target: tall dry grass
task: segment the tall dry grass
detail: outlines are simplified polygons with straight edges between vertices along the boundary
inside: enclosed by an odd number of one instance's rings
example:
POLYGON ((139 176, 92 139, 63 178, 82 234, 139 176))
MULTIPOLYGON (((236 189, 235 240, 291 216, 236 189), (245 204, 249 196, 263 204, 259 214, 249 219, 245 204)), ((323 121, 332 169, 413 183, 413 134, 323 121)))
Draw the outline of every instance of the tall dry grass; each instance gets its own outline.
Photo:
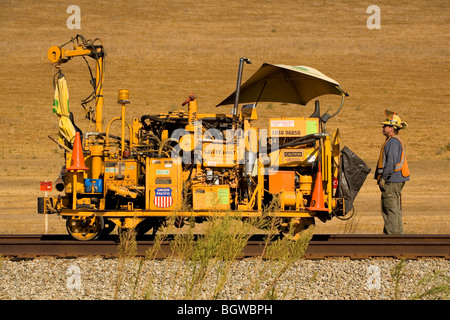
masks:
POLYGON ((260 257, 253 258, 252 268, 248 273, 248 285, 243 295, 243 299, 274 299, 286 297, 287 292, 277 286, 284 273, 299 259, 303 257, 313 233, 311 231, 296 241, 292 241, 287 238, 274 239, 278 233, 273 215, 268 212, 262 219, 244 219, 231 214, 225 217, 213 217, 206 223, 201 235, 193 233, 194 228, 189 228, 186 233, 174 235, 170 243, 171 254, 165 257, 166 268, 163 274, 154 272, 156 264, 161 263, 155 258, 163 242, 168 240, 166 234, 157 233, 154 246, 148 249, 144 258, 136 259, 135 254, 135 240, 132 234, 121 237, 119 247, 118 272, 114 296, 116 299, 127 277, 132 288, 131 299, 220 299, 223 295, 229 281, 234 276, 233 267, 237 260, 242 257, 242 253, 250 238, 257 232, 265 231, 266 237, 263 253, 260 257), (135 265, 135 273, 127 275, 125 270, 128 262, 135 265))
MULTIPOLYGON (((268 231, 263 255, 247 261, 249 267, 245 275, 234 273, 234 266, 250 236, 248 230, 253 229, 255 225, 234 217, 212 218, 211 225, 200 238, 191 233, 177 235, 171 242, 172 253, 165 257, 164 261, 157 261, 156 257, 162 243, 168 240, 167 235, 161 234, 156 236, 154 245, 148 249, 144 258, 136 258, 136 242, 133 230, 123 234, 120 238, 119 251, 120 255, 117 266, 117 276, 114 289, 114 300, 119 297, 127 299, 163 300, 230 299, 259 300, 288 299, 295 295, 294 286, 280 286, 280 281, 299 259, 303 258, 312 234, 306 233, 297 241, 292 241, 286 238, 274 240, 270 225, 266 225, 268 231), (230 288, 233 277, 239 277, 240 285, 236 285, 235 280, 230 288), (165 267, 161 273, 161 262, 165 267)), ((390 297, 395 300, 448 299, 450 295, 450 278, 445 271, 439 270, 429 271, 413 284, 412 290, 405 291, 403 282, 411 276, 407 260, 401 259, 390 271, 392 285, 390 297)), ((316 271, 309 279, 308 284, 313 285, 320 271, 316 271)))

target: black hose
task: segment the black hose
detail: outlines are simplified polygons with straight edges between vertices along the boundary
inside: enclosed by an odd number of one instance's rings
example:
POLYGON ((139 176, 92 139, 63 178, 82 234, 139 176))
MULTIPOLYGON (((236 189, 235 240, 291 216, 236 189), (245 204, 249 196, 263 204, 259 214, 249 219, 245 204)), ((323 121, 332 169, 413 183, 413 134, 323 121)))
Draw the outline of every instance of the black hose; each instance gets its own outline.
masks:
POLYGON ((313 133, 315 134, 310 134, 299 138, 274 148, 271 148, 270 152, 272 152, 288 147, 294 147, 299 145, 303 145, 307 144, 312 143, 326 136, 326 134, 322 133, 313 133))

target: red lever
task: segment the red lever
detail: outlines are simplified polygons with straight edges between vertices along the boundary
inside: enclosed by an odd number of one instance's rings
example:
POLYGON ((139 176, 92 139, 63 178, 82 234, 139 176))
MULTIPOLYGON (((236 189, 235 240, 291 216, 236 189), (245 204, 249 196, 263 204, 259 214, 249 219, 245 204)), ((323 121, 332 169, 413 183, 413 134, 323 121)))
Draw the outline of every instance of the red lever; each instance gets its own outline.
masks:
POLYGON ((187 100, 182 103, 182 106, 184 106, 191 101, 195 100, 196 98, 196 96, 192 94, 191 94, 187 100))

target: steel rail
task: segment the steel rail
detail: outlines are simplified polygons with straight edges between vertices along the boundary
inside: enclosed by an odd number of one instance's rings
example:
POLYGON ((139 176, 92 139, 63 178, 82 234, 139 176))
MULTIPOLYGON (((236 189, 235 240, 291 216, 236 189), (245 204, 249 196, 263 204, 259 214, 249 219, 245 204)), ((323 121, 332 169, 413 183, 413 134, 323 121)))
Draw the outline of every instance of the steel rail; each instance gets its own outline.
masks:
MULTIPOLYGON (((339 257, 348 257, 352 259, 359 259, 383 257, 412 259, 433 257, 450 259, 450 235, 398 235, 394 236, 378 235, 336 235, 316 234, 311 240, 305 254, 305 259, 321 259, 339 257)), ((0 235, 0 256, 19 258, 33 258, 43 256, 62 257, 100 256, 108 258, 119 257, 119 240, 117 236, 110 236, 105 239, 85 242, 73 240, 67 235, 0 235)), ((262 236, 253 236, 248 242, 239 258, 261 256, 265 243, 262 236)), ((148 249, 152 247, 155 242, 153 236, 145 235, 137 238, 137 251, 136 256, 145 256, 148 249)), ((169 237, 163 243, 155 258, 162 259, 172 254, 169 237)))

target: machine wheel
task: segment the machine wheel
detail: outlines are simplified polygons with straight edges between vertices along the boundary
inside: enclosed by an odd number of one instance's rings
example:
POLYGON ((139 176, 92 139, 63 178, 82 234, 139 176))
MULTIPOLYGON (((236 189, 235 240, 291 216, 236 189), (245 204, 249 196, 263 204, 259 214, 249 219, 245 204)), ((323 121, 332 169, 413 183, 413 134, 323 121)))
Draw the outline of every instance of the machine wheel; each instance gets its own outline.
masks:
POLYGON ((291 240, 296 241, 309 232, 314 228, 315 222, 314 218, 290 218, 285 220, 281 222, 279 229, 281 234, 285 237, 291 240))
POLYGON ((83 217, 76 216, 72 217, 68 217, 66 223, 66 228, 68 232, 74 239, 84 241, 94 240, 98 238, 102 233, 104 229, 104 221, 103 217, 83 217))

